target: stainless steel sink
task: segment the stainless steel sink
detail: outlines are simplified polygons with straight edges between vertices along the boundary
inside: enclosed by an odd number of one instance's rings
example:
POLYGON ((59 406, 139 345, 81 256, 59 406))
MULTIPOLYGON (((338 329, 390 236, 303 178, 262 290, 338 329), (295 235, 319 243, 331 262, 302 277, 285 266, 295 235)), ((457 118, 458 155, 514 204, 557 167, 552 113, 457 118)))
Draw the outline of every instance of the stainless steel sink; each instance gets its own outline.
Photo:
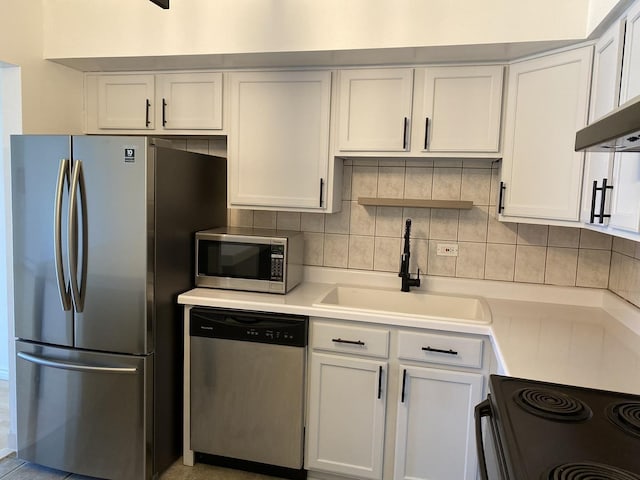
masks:
POLYGON ((312 306, 367 313, 396 315, 433 320, 486 324, 491 323, 491 314, 488 305, 482 297, 424 293, 418 291, 404 292, 389 289, 343 286, 336 286, 312 306))

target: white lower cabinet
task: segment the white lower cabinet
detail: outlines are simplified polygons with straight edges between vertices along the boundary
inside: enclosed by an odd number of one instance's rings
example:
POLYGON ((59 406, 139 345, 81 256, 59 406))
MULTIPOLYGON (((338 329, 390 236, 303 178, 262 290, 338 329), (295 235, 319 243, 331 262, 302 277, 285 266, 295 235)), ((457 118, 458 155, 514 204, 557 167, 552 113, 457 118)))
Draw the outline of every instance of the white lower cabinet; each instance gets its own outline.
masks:
POLYGON ((419 329, 400 329, 392 326, 368 325, 356 322, 311 320, 308 416, 306 435, 307 448, 305 466, 313 477, 313 471, 377 480, 476 480, 477 468, 473 412, 476 405, 482 401, 488 366, 486 340, 479 336, 419 329))
POLYGON ((475 406, 483 400, 483 374, 462 372, 439 369, 400 365, 400 399, 397 413, 394 480, 439 479, 472 480, 476 478, 477 470, 473 411, 475 406))
POLYGON ((387 362, 347 357, 339 355, 318 353, 311 354, 310 388, 307 468, 321 470, 360 478, 375 479, 382 478, 384 432, 387 362))

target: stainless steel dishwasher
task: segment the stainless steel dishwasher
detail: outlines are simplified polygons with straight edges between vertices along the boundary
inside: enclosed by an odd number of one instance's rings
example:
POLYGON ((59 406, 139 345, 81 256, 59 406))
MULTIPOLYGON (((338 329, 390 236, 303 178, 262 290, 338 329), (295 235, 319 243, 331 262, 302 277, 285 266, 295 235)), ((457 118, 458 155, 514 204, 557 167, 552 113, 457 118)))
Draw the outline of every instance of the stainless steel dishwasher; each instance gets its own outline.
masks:
MULTIPOLYGON (((237 460, 250 463, 254 468, 239 467, 256 471, 255 465, 273 466, 303 473, 304 412, 305 394, 305 366, 308 324, 308 317, 303 316, 197 307, 193 307, 190 313, 191 389, 191 447, 196 454, 207 454, 206 460, 221 464, 237 466, 227 460, 237 460)), ((300 477, 279 472, 280 476, 300 477)))

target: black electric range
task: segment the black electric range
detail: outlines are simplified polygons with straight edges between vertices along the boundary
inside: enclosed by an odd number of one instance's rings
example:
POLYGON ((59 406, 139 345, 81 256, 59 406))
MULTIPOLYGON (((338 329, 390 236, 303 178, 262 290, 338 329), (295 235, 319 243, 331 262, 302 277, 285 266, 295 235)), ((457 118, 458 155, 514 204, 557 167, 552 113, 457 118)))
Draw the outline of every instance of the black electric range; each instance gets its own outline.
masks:
POLYGON ((484 480, 640 480, 640 395, 635 395, 494 375, 490 376, 490 393, 486 400, 476 407, 476 435, 481 475, 484 480), (482 417, 487 417, 488 421, 482 421, 482 417))

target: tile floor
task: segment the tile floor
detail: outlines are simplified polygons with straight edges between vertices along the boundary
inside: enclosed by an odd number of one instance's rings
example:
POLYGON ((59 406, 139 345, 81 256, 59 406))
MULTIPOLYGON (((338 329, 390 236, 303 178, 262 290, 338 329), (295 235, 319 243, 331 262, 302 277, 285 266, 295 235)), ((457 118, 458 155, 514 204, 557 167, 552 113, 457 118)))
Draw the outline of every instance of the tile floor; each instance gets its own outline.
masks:
MULTIPOLYGON (((274 478, 254 473, 197 463, 194 467, 183 466, 181 458, 160 476, 158 480, 275 480, 274 478)), ((68 473, 39 466, 16 459, 14 454, 0 460, 0 480, 96 480, 91 477, 68 473)))

